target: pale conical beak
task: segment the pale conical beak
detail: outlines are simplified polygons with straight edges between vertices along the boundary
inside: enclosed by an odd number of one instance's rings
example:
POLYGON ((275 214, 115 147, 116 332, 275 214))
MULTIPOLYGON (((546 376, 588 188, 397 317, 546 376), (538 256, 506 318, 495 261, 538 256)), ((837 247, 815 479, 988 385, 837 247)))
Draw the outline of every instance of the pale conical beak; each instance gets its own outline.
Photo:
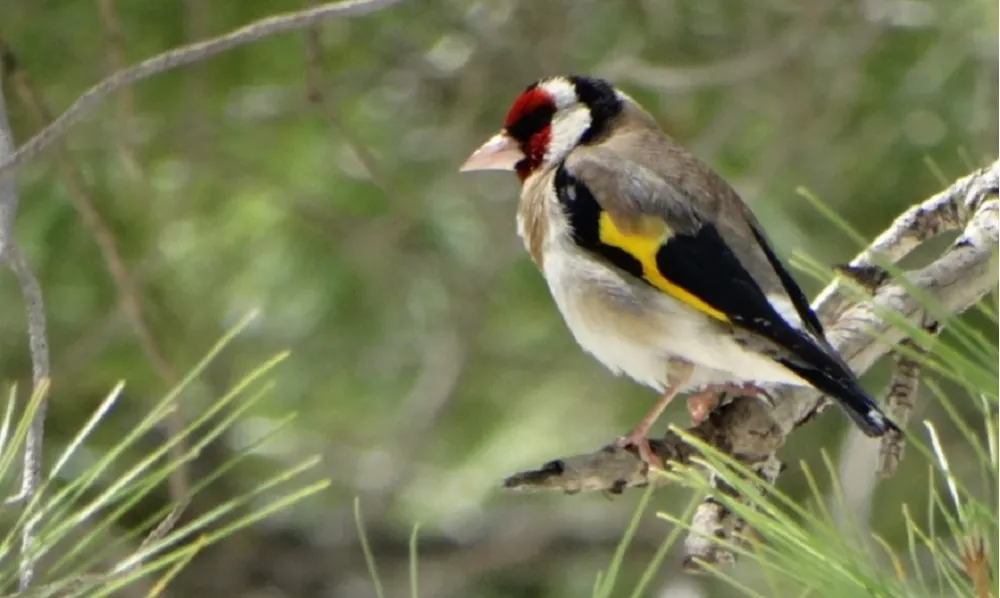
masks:
POLYGON ((517 163, 526 157, 520 149, 518 143, 505 132, 500 132, 494 136, 472 153, 458 171, 463 172, 485 170, 506 170, 513 171, 517 163))

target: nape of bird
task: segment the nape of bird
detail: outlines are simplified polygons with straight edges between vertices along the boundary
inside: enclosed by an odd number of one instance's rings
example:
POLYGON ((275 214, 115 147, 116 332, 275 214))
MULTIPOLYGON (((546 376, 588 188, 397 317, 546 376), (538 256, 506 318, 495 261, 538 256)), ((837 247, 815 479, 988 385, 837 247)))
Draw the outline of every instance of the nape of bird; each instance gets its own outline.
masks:
POLYGON ((501 130, 470 156, 460 170, 514 170, 522 183, 517 223, 524 245, 545 278, 557 307, 578 344, 616 374, 621 373, 661 393, 650 412, 616 444, 635 451, 648 466, 664 467, 649 445, 648 432, 672 397, 693 390, 687 405, 696 424, 714 408, 720 391, 769 396, 760 385, 781 384, 812 387, 835 400, 867 436, 880 436, 895 428, 826 339, 823 328, 800 288, 772 249, 757 219, 734 190, 713 170, 665 134, 652 117, 631 98, 602 79, 560 75, 533 83, 516 98, 501 130))

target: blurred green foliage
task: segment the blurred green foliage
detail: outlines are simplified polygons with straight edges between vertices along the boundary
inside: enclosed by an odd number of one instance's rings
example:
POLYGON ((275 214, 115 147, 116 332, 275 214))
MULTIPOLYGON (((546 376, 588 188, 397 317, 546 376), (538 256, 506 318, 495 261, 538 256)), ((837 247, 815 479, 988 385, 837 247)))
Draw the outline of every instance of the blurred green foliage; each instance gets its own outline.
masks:
MULTIPOLYGON (((353 532, 351 498, 360 494, 372 536, 392 596, 403 593, 407 539, 412 521, 423 521, 422 596, 574 596, 586 593, 619 538, 636 496, 610 503, 599 497, 524 498, 497 491, 502 475, 554 456, 590 449, 625 430, 653 398, 649 391, 607 373, 575 346, 514 232, 516 181, 508 175, 459 176, 456 165, 500 124, 508 104, 521 88, 542 75, 581 71, 613 79, 654 113, 669 132, 715 167, 752 205, 784 255, 802 251, 827 263, 844 262, 858 250, 794 191, 805 185, 867 236, 878 234, 902 209, 942 188, 935 170, 952 179, 994 157, 997 143, 997 6, 985 0, 866 0, 855 3, 711 0, 490 0, 435 0, 403 4, 367 17, 326 23, 318 29, 319 59, 309 59, 306 35, 277 36, 144 82, 104 103, 63 139, 90 198, 114 236, 156 345, 176 371, 184 371, 249 308, 260 307, 265 316, 214 365, 203 382, 214 391, 284 347, 294 352, 280 370, 279 401, 269 401, 202 458, 215 463, 290 410, 303 412, 294 426, 227 479, 235 492, 273 465, 318 450, 334 488, 290 515, 202 552, 175 584, 175 595, 243 595, 366 596, 370 590, 353 532)), ((53 449, 63 444, 118 379, 126 379, 126 396, 99 438, 110 446, 170 384, 156 370, 130 324, 102 253, 74 208, 74 199, 50 152, 17 171, 21 205, 15 230, 45 291, 54 377, 48 440, 53 449)), ((303 5, 291 1, 16 1, 5 3, 0 33, 54 114, 118 65, 303 5)), ((30 379, 22 301, 10 275, 0 289, 0 350, 3 379, 26 387, 30 379)), ((913 458, 872 500, 874 514, 895 513, 902 497, 919 502, 927 487, 926 464, 913 458)), ((784 449, 785 461, 817 463, 820 446, 836 453, 846 422, 828 414, 784 449)), ((16 139, 23 142, 39 128, 8 82, 5 91, 16 139)), ((667 529, 649 520, 632 546, 648 547, 624 573, 636 575, 667 529)), ((681 510, 688 494, 668 489, 653 498, 659 508, 681 510)), ((704 581, 676 581, 676 562, 667 562, 658 583, 695 588, 704 581)), ((900 542, 902 522, 879 516, 873 526, 900 542)), ((806 491, 794 466, 780 482, 792 496, 806 491)), ((211 391, 187 395, 186 409, 197 411, 211 391)), ((973 314, 968 320, 995 339, 995 326, 973 314)), ((874 390, 887 380, 881 368, 864 380, 874 390)), ((823 282, 798 276, 810 294, 823 282)), ((940 411, 929 403, 921 415, 938 420, 940 411)), ((679 422, 684 410, 673 407, 666 417, 679 422)))

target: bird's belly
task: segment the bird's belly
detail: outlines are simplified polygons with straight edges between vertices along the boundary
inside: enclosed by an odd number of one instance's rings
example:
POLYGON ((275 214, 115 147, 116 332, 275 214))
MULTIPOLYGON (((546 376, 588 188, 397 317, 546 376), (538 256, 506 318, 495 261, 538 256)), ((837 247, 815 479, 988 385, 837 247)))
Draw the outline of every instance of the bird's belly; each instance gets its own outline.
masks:
POLYGON ((662 292, 615 269, 572 252, 559 251, 545 254, 545 275, 555 301, 567 325, 581 347, 615 373, 623 373, 644 385, 663 391, 669 383, 670 360, 679 359, 693 363, 696 367, 687 388, 722 382, 771 382, 801 385, 806 384, 785 367, 765 355, 750 351, 736 343, 725 326, 662 292))
POLYGON ((667 387, 669 368, 668 356, 660 350, 657 339, 668 331, 657 329, 657 318, 650 319, 645 305, 624 280, 612 278, 616 272, 566 252, 546 252, 545 257, 545 276, 556 304, 577 343, 615 374, 624 374, 645 385, 661 391, 667 387))
POLYGON ((658 391, 665 390, 669 382, 669 362, 657 347, 623 331, 612 319, 579 308, 577 303, 570 300, 562 311, 565 320, 579 345, 615 374, 624 374, 636 381, 658 391))

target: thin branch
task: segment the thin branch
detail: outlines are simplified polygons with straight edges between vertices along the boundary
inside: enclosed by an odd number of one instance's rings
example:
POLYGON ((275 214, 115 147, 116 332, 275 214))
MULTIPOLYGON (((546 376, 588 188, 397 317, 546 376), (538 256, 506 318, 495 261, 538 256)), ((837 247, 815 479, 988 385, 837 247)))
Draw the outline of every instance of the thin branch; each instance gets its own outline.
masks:
POLYGON ((162 53, 133 66, 117 72, 104 79, 84 93, 63 113, 44 129, 35 135, 13 153, 0 159, 0 178, 4 178, 16 167, 33 158, 50 146, 83 117, 86 112, 110 95, 125 87, 156 74, 196 62, 237 47, 248 44, 272 35, 298 30, 327 19, 362 16, 401 2, 403 0, 347 0, 343 2, 324 4, 315 8, 278 15, 262 19, 224 35, 162 53))
MULTIPOLYGON (((33 389, 41 394, 38 405, 29 426, 25 442, 21 489, 17 498, 26 508, 30 508, 41 478, 43 440, 50 366, 43 297, 40 286, 13 235, 13 222, 17 207, 17 189, 13 177, 0 178, 0 258, 8 264, 17 278, 26 306, 29 350, 32 366, 33 389)), ((29 515, 22 530, 19 570, 19 587, 23 589, 29 587, 34 577, 36 557, 34 553, 35 531, 38 520, 29 515)), ((3 91, 0 85, 0 161, 13 151, 13 137, 9 124, 3 91)), ((0 60, 0 74, 7 72, 14 65, 5 57, 0 60)))
POLYGON ((155 544, 167 536, 173 529, 183 514, 189 504, 188 499, 174 506, 164 519, 146 535, 142 542, 135 552, 135 556, 124 559, 119 565, 114 568, 114 574, 121 575, 134 571, 143 564, 144 559, 138 556, 146 553, 155 544))
MULTIPOLYGON (((141 294, 118 249, 115 237, 98 210, 81 173, 73 162, 65 145, 60 142, 55 145, 56 166, 66 185, 73 205, 84 224, 94 237, 115 286, 122 307, 143 352, 162 381, 169 386, 175 386, 181 379, 176 369, 165 356, 146 321, 141 304, 141 294)), ((12 67, 6 71, 5 79, 9 80, 18 97, 28 110, 38 127, 43 127, 52 120, 48 107, 17 60, 11 48, 0 38, 0 59, 12 67)), ((186 465, 182 465, 173 472, 169 479, 171 499, 178 504, 186 502, 189 484, 186 465)), ((166 421, 167 435, 176 437, 184 427, 184 415, 180 408, 172 410, 166 421)), ((171 446, 168 458, 183 464, 184 447, 182 442, 171 446)))
MULTIPOLYGON (((508 477, 504 482, 505 488, 523 492, 558 491, 569 493, 601 491, 619 492, 627 488, 666 483, 664 476, 651 475, 645 466, 633 452, 610 445, 596 452, 553 460, 536 470, 520 472, 508 477)), ((739 455, 741 461, 754 463, 764 461, 779 448, 783 441, 781 428, 763 402, 751 397, 741 397, 717 409, 702 423, 687 430, 696 439, 729 454, 739 455)), ((667 463, 688 464, 699 453, 678 435, 668 431, 663 438, 650 440, 654 452, 667 463)))
MULTIPOLYGON (((893 312, 921 326, 925 311, 923 304, 906 290, 913 287, 954 315, 967 310, 996 286, 994 255, 1000 232, 997 192, 1000 162, 959 180, 921 205, 942 217, 909 219, 910 227, 894 226, 895 234, 902 238, 929 238, 947 228, 965 227, 958 239, 936 261, 907 275, 908 285, 888 281, 878 288, 872 300, 853 305, 834 322, 827 319, 829 340, 856 372, 864 372, 904 338, 904 333, 878 315, 893 312)), ((687 431, 695 437, 751 466, 769 462, 794 430, 815 417, 824 406, 820 395, 811 389, 768 388, 776 400, 773 408, 753 397, 741 397, 715 410, 705 422, 687 431)), ((515 474, 503 481, 506 488, 523 492, 560 491, 570 493, 584 491, 616 491, 663 482, 665 476, 652 476, 634 453, 609 446, 591 453, 553 460, 538 469, 515 474)), ((691 536, 716 539, 716 544, 735 542, 739 527, 724 520, 726 513, 709 501, 699 510, 700 516, 693 521, 691 536)), ((690 464, 696 451, 671 432, 662 439, 652 441, 653 450, 668 463, 690 464)), ((725 553, 698 551, 690 556, 703 560, 728 559, 725 553)), ((906 242, 889 240, 884 234, 878 242, 883 247, 896 247, 906 242)), ((820 313, 829 312, 822 301, 813 305, 820 313)), ((861 266, 865 253, 851 264, 861 266)), ((829 289, 821 297, 833 297, 829 289)))
MULTIPOLYGON (((13 243, 13 224, 18 204, 16 184, 12 177, 0 177, 0 261, 6 258, 9 245, 13 243)), ((0 161, 5 160, 14 153, 15 149, 12 132, 8 120, 5 100, 2 87, 0 87, 0 161)), ((8 72, 15 68, 12 58, 5 55, 0 55, 0 74, 8 72)))

